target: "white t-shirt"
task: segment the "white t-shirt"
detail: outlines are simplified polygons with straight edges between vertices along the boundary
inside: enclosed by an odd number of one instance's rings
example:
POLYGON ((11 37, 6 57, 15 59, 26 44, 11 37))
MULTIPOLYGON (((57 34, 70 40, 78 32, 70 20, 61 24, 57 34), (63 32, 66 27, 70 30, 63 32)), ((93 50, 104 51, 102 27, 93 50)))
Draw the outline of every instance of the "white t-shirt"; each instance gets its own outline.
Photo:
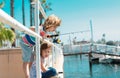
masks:
MULTIPOLYGON (((36 60, 33 61, 35 62, 33 62, 31 67, 30 70, 30 78, 36 78, 36 60)), ((43 59, 42 57, 41 60, 43 64, 45 67, 45 68, 49 67, 47 65, 48 58, 43 59)), ((41 72, 42 72, 42 71, 41 70, 41 72)))

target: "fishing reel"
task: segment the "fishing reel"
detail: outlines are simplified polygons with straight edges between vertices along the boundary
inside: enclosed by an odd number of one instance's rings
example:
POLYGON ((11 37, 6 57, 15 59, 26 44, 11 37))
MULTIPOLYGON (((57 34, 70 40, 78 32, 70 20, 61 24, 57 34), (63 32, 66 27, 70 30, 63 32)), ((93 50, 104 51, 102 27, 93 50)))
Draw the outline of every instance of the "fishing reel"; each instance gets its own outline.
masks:
POLYGON ((53 40, 53 44, 54 43, 60 44, 61 40, 58 38, 54 38, 53 40))
POLYGON ((52 35, 47 35, 47 38, 52 38, 54 44, 55 43, 60 44, 61 40, 58 38, 56 38, 60 35, 59 34, 56 34, 52 35))

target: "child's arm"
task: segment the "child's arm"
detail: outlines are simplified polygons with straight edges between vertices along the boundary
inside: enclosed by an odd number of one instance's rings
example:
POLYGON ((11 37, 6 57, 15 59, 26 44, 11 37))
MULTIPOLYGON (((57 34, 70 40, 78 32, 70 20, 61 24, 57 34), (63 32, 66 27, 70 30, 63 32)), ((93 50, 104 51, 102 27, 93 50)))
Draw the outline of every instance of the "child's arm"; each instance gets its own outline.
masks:
MULTIPOLYGON (((39 28, 40 30, 40 37, 41 35, 43 39, 47 37, 47 34, 44 32, 46 31, 44 31, 39 28)), ((30 31, 31 30, 35 32, 35 27, 33 26, 34 27, 30 27, 30 31)))
POLYGON ((47 70, 41 61, 41 69, 43 72, 47 71, 47 70))

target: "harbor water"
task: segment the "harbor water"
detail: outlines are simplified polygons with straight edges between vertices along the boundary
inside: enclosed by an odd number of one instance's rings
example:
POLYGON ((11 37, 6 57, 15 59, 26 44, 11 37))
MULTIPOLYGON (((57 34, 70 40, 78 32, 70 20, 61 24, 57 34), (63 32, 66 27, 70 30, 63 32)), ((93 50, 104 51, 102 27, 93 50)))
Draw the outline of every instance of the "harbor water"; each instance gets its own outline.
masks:
POLYGON ((90 73, 89 60, 87 55, 70 55, 68 56, 64 56, 64 78, 120 78, 120 65, 118 64, 92 64, 92 70, 90 73))

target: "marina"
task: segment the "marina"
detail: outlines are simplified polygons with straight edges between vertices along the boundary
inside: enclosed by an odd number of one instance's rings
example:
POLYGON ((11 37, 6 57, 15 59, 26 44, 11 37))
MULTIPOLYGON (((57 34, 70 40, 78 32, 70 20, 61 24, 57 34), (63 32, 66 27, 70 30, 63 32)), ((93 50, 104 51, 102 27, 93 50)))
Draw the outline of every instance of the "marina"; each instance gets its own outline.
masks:
POLYGON ((0 0, 0 78, 120 78, 120 37, 119 39, 120 31, 120 4, 120 0, 101 0, 97 1, 95 0, 73 0, 67 1, 69 0, 0 0))

